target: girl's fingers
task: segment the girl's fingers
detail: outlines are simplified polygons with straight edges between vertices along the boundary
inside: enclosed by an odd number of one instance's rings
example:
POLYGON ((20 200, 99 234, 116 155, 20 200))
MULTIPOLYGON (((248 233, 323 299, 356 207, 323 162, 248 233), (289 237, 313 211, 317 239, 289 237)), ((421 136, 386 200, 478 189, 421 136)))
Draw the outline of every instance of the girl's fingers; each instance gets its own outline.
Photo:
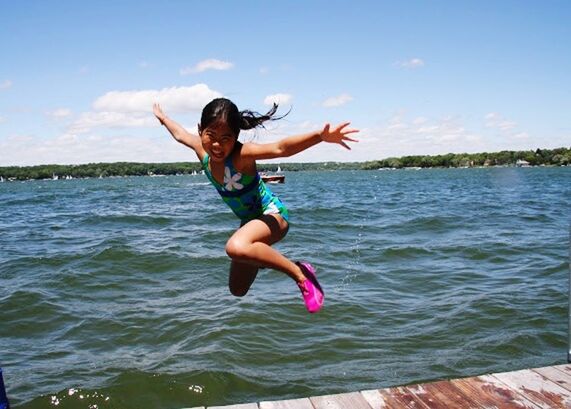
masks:
POLYGON ((335 128, 335 132, 340 132, 344 128, 349 125, 350 125, 350 122, 347 122, 343 123, 339 125, 335 128))
POLYGON ((351 129, 349 130, 344 131, 344 134, 353 133, 357 133, 360 131, 356 129, 351 129))
POLYGON ((358 140, 345 136, 344 135, 344 140, 347 140, 353 142, 358 142, 358 140))
POLYGON ((341 141, 339 143, 344 147, 349 150, 351 150, 351 149, 345 142, 341 141))

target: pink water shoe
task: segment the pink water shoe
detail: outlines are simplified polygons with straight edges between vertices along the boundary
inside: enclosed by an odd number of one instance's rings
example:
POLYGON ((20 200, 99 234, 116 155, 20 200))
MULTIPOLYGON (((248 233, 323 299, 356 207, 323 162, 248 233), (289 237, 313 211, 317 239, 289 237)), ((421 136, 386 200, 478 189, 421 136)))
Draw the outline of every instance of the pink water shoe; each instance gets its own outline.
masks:
POLYGON ((313 266, 306 262, 295 262, 299 266, 306 279, 302 282, 298 282, 297 284, 301 291, 307 311, 311 313, 316 313, 322 308, 324 300, 324 293, 317 279, 315 270, 313 266))

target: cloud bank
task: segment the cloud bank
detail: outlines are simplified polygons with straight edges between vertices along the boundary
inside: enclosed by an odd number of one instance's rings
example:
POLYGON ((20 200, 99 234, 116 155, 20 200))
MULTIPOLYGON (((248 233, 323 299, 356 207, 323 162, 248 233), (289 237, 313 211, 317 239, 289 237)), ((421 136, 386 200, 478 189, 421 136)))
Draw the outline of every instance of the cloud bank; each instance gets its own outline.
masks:
MULTIPOLYGON (((111 91, 97 98, 92 105, 93 111, 83 112, 67 129, 68 134, 83 134, 88 133, 97 128, 123 128, 152 127, 157 126, 158 123, 152 114, 152 105, 158 102, 167 113, 196 111, 200 112, 204 106, 213 99, 223 95, 219 92, 211 89, 205 84, 197 84, 189 87, 174 87, 157 90, 111 91)), ((60 110, 52 112, 52 116, 64 116, 66 112, 60 110)))
POLYGON ((222 94, 209 88, 206 84, 198 84, 188 87, 174 87, 157 90, 125 91, 111 91, 96 99, 92 107, 96 111, 129 112, 151 112, 153 103, 159 103, 165 110, 181 112, 192 111, 200 111, 209 102, 213 99, 222 96, 222 94))

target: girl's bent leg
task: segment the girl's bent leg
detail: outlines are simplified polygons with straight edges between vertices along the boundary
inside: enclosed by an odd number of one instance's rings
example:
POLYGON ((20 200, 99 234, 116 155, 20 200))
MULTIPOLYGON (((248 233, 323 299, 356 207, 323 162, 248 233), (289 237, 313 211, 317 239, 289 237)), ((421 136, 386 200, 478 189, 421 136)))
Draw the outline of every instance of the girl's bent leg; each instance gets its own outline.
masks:
POLYGON ((226 252, 233 261, 242 264, 249 264, 255 267, 261 266, 271 268, 285 273, 298 283, 304 281, 305 277, 299 266, 288 259, 279 252, 271 247, 271 245, 281 240, 287 234, 288 228, 288 223, 279 215, 266 215, 245 224, 233 234, 226 244, 226 252))

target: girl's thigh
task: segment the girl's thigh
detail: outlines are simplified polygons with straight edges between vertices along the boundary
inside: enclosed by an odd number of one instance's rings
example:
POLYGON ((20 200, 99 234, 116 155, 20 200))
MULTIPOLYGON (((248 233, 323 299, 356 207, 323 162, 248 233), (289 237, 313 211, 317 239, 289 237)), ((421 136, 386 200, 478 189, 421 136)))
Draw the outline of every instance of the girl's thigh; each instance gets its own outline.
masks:
MULTIPOLYGON (((288 223, 279 215, 265 215, 261 217, 244 224, 236 231, 230 239, 228 245, 233 241, 244 243, 262 242, 268 245, 271 245, 281 240, 287 234, 289 227, 288 223)), ((233 295, 242 296, 246 294, 257 276, 258 270, 260 266, 243 262, 232 260, 230 268, 229 281, 230 290, 233 295)))
POLYGON ((271 245, 283 239, 289 230, 289 224, 279 214, 269 214, 250 221, 242 225, 232 236, 229 241, 236 240, 247 243, 260 242, 271 245))

